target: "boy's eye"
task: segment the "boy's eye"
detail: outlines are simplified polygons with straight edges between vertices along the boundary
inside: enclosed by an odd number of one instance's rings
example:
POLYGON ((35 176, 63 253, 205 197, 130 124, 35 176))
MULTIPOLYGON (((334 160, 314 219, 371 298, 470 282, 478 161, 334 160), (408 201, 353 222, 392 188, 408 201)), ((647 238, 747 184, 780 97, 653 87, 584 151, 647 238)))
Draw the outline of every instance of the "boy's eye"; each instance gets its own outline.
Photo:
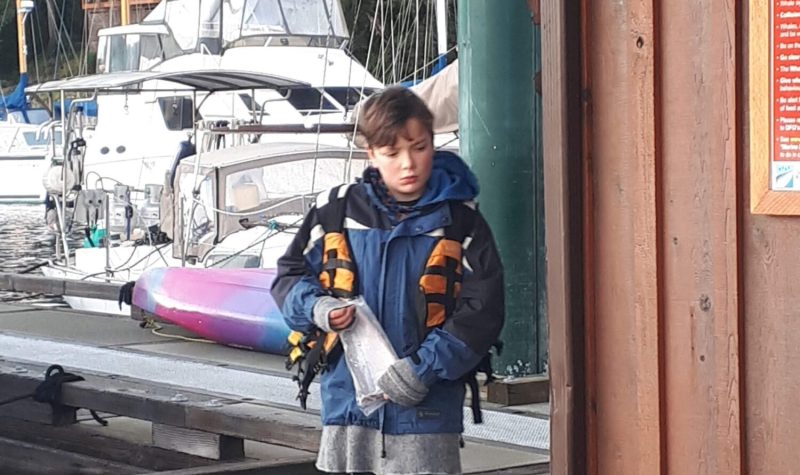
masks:
POLYGON ((423 151, 427 148, 427 144, 423 143, 422 144, 418 144, 415 148, 415 150, 419 151, 423 151))

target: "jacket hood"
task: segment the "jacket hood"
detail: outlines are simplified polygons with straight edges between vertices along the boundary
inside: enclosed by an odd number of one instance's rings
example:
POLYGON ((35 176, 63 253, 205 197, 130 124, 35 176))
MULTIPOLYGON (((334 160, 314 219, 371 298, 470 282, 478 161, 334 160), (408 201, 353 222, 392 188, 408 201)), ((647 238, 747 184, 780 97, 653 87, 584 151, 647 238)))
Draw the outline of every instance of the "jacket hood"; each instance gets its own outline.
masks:
POLYGON ((439 151, 434 154, 431 176, 427 184, 427 188, 417 205, 419 207, 449 200, 466 201, 475 199, 479 193, 479 187, 477 179, 464 161, 456 154, 446 151, 439 151))

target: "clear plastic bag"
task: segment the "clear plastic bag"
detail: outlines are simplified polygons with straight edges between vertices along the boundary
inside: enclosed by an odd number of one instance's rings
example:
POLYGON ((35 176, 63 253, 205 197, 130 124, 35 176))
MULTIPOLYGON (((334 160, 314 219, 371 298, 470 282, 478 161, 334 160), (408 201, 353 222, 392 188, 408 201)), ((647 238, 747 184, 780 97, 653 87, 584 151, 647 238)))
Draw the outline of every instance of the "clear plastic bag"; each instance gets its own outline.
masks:
POLYGON ((363 413, 368 416, 381 407, 386 403, 383 392, 378 388, 377 381, 397 359, 396 353, 377 319, 361 296, 347 302, 355 306, 355 316, 353 324, 348 328, 339 332, 347 363, 355 386, 357 402, 363 413))

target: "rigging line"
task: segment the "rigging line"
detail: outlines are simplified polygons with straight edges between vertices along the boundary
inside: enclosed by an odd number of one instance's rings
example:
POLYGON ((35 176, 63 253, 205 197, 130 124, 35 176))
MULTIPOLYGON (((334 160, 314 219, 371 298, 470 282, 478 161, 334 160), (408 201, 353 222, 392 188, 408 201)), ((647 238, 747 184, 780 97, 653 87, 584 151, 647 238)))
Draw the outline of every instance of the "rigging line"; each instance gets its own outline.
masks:
POLYGON ((409 48, 411 34, 414 34, 414 30, 412 26, 415 22, 412 16, 415 3, 407 2, 405 5, 405 12, 403 15, 403 28, 401 32, 401 37, 402 41, 399 47, 400 53, 400 79, 404 76, 406 71, 413 60, 414 51, 409 48))
POLYGON ((386 43, 385 39, 386 25, 386 13, 384 5, 384 0, 380 0, 381 14, 381 27, 380 31, 381 35, 381 51, 380 55, 382 76, 382 81, 385 85, 387 81, 386 68, 386 43))
MULTIPOLYGON (((430 3, 436 0, 428 0, 428 4, 426 8, 425 40, 424 45, 423 60, 428 61, 429 56, 428 51, 429 41, 431 41, 432 35, 430 34, 431 26, 431 12, 430 3)), ((427 77, 427 68, 422 71, 422 80, 425 80, 427 77)))
POLYGON ((4 24, 6 19, 7 14, 9 9, 9 4, 10 6, 11 2, 10 0, 7 0, 3 11, 2 19, 0 20, 0 24, 4 24))
MULTIPOLYGON (((70 76, 74 74, 69 60, 70 56, 67 50, 67 45, 72 53, 72 57, 75 58, 78 56, 73 43, 69 32, 66 26, 65 20, 66 4, 62 5, 63 8, 59 8, 58 5, 51 1, 50 3, 55 5, 56 12, 58 12, 60 19, 58 32, 59 40, 59 44, 61 48, 70 76), (66 41, 62 42, 62 36, 66 41)), ((73 8, 72 13, 74 17, 74 9, 73 8)), ((74 22, 74 18, 71 20, 74 22)))
POLYGON ((407 2, 401 5, 398 15, 399 28, 397 35, 393 34, 393 38, 396 38, 395 45, 396 57, 395 61, 397 65, 396 69, 399 71, 399 76, 395 76, 395 83, 398 79, 398 77, 402 76, 406 61, 406 49, 408 26, 409 22, 408 17, 410 13, 410 9, 411 3, 407 2))
MULTIPOLYGON (((321 138, 321 132, 320 134, 323 112, 323 108, 325 100, 326 80, 328 65, 328 54, 330 50, 330 33, 333 25, 327 32, 325 43, 325 53, 324 58, 322 82, 320 90, 320 103, 318 113, 318 124, 315 144, 315 148, 311 186, 311 192, 314 193, 316 179, 320 136, 321 138)), ((345 111, 347 106, 345 105, 345 111)))
MULTIPOLYGON (((355 56, 350 50, 349 58, 348 77, 346 85, 347 85, 347 92, 345 98, 345 110, 343 116, 343 122, 346 118, 348 113, 348 105, 351 92, 352 68, 355 60, 355 56)), ((349 49, 353 43, 355 36, 355 32, 362 3, 362 0, 358 0, 356 7, 355 18, 354 16, 348 48, 349 49)))
POLYGON ((390 1, 389 4, 389 14, 390 32, 391 48, 390 52, 391 54, 392 78, 392 82, 395 83, 397 82, 397 73, 396 66, 397 62, 395 41, 394 34, 394 26, 395 20, 394 16, 393 7, 394 2, 390 1))
MULTIPOLYGON (((59 52, 61 48, 61 33, 60 35, 61 26, 63 23, 63 18, 61 18, 56 26, 58 28, 56 33, 57 37, 57 42, 55 56, 55 60, 53 70, 53 80, 57 79, 58 74, 59 52)), ((47 0, 48 10, 52 10, 54 12, 59 12, 53 0, 47 0)))
MULTIPOLYGON (((417 72, 425 70, 427 67, 432 65, 436 63, 438 59, 434 58, 427 62, 422 66, 414 72, 408 74, 408 75, 401 79, 401 82, 410 79, 417 72)), ((456 49, 457 45, 453 45, 447 50, 445 54, 448 54, 456 49)))
MULTIPOLYGON (((349 178, 356 136, 358 129, 358 123, 359 117, 362 107, 357 107, 353 119, 353 132, 352 134, 353 140, 350 141, 349 152, 346 167, 346 172, 349 178)), ((365 64, 368 65, 372 51, 377 21, 377 15, 378 5, 376 2, 375 13, 374 11, 372 26, 365 64)), ((359 92, 361 97, 364 97, 364 91, 368 74, 366 69, 363 77, 362 84, 359 92)))
POLYGON ((35 25, 38 23, 33 15, 32 17, 31 24, 31 38, 33 46, 34 68, 36 76, 36 82, 41 83, 39 68, 38 59, 38 51, 36 39, 36 33, 39 32, 40 39, 41 37, 40 27, 38 30, 35 25))

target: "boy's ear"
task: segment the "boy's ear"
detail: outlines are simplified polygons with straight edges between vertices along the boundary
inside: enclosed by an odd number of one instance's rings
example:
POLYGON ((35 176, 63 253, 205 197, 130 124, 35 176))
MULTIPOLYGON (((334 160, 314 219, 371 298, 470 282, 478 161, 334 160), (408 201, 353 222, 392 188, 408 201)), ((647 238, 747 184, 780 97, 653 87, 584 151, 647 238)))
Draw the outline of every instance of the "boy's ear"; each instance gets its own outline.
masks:
POLYGON ((374 162, 375 161, 375 157, 374 150, 372 147, 368 147, 367 150, 367 154, 370 161, 370 162, 374 162))

